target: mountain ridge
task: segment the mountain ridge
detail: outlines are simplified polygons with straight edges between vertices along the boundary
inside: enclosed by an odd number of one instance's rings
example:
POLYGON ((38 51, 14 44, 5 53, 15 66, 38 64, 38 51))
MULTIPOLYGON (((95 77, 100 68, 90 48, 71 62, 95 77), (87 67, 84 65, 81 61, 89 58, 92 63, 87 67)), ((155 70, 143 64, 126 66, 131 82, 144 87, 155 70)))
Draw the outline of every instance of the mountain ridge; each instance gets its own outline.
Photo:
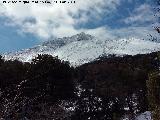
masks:
POLYGON ((11 59, 17 59, 24 62, 29 62, 35 57, 39 54, 47 54, 51 55, 56 56, 63 60, 68 61, 74 66, 78 66, 89 62, 94 60, 100 56, 102 55, 106 55, 114 54, 120 56, 128 55, 145 54, 153 52, 158 51, 160 50, 160 43, 155 43, 157 42, 143 40, 135 38, 111 40, 101 40, 91 35, 90 35, 83 32, 82 33, 74 35, 70 37, 56 38, 56 39, 44 42, 40 45, 27 49, 22 50, 14 53, 4 54, 4 58, 8 60, 11 59))

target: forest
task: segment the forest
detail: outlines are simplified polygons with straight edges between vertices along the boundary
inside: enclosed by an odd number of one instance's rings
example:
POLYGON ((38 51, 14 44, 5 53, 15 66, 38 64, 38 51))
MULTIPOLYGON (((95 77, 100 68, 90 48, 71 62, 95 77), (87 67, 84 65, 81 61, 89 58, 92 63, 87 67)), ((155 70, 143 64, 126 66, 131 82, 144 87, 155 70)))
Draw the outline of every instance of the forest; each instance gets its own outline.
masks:
POLYGON ((153 116, 154 120, 159 120, 160 110, 160 96, 159 92, 160 88, 160 78, 159 74, 160 58, 159 52, 155 52, 148 54, 131 56, 127 55, 123 57, 118 57, 114 55, 105 56, 101 56, 94 61, 77 67, 72 67, 69 62, 58 59, 59 58, 48 55, 39 55, 33 59, 31 63, 24 63, 17 60, 4 60, 2 56, 0 58, 0 119, 5 120, 53 120, 120 120, 127 116, 130 120, 134 120, 137 115, 146 111, 151 111, 153 116))

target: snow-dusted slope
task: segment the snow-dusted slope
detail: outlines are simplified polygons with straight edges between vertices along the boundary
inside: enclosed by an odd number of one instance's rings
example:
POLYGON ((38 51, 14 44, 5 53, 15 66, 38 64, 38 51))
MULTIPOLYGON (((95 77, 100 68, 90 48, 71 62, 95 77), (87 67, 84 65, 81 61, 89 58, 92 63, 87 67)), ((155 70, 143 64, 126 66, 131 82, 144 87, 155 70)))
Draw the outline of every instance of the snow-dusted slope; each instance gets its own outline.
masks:
MULTIPOLYGON (((151 113, 150 111, 146 111, 146 112, 140 114, 135 117, 134 119, 132 117, 132 120, 148 120, 152 120, 151 113)), ((126 115, 125 117, 120 120, 131 120, 131 118, 130 117, 126 115)))
POLYGON ((136 118, 135 120, 152 120, 151 116, 151 112, 147 111, 146 112, 141 114, 137 117, 136 118))
POLYGON ((129 55, 144 54, 149 53, 155 51, 159 51, 160 49, 160 43, 159 43, 132 38, 130 39, 109 40, 100 40, 90 35, 84 33, 80 33, 71 37, 68 37, 60 38, 50 41, 45 42, 42 44, 38 46, 13 53, 7 54, 4 55, 6 59, 18 59, 21 61, 27 62, 29 61, 38 54, 49 54, 54 56, 58 56, 60 59, 67 60, 73 65, 80 65, 91 61, 103 54, 107 55, 109 54, 124 55, 128 54, 129 55))

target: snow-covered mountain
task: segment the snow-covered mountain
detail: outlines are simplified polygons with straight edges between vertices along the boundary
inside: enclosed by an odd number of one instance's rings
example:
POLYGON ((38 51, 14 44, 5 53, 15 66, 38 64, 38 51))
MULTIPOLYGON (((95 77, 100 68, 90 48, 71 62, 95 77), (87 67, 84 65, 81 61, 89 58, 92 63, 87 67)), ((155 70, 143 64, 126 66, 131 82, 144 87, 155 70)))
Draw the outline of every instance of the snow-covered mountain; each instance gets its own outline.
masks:
POLYGON ((95 37, 88 34, 82 33, 69 37, 58 38, 50 41, 45 42, 40 45, 36 46, 35 47, 19 51, 15 53, 11 53, 7 54, 4 55, 5 59, 17 59, 21 61, 27 62, 31 61, 31 59, 39 54, 49 54, 54 56, 58 56, 61 59, 69 61, 72 65, 79 65, 90 62, 97 58, 101 55, 103 54, 107 55, 112 54, 120 55, 122 56, 127 54, 130 55, 143 54, 150 53, 156 51, 160 51, 160 43, 133 38, 128 39, 108 40, 101 40, 95 37))

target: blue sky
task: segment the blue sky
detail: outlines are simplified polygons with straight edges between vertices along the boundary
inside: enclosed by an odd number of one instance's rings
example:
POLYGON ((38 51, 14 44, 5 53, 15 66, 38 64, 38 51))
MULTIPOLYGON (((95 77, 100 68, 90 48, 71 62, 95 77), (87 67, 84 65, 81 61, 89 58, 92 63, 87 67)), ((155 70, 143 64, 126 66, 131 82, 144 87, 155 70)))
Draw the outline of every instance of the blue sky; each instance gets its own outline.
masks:
POLYGON ((76 4, 70 5, 63 5, 57 4, 54 8, 54 6, 41 5, 37 5, 29 4, 31 5, 16 4, 18 5, 4 4, 0 3, 0 53, 15 51, 22 49, 28 48, 38 44, 43 41, 57 37, 70 36, 78 33, 83 31, 98 37, 108 38, 123 37, 134 37, 134 36, 142 38, 146 36, 149 32, 149 31, 153 30, 153 27, 156 22, 156 18, 154 16, 153 6, 154 4, 152 0, 95 0, 95 3, 91 0, 77 0, 76 4))
POLYGON ((28 48, 39 43, 39 40, 33 35, 29 33, 21 34, 16 31, 18 31, 21 29, 15 26, 8 26, 4 25, 4 23, 5 19, 1 20, 3 19, 0 19, 0 26, 1 24, 0 29, 0 52, 9 52, 16 51, 22 49, 28 48))

